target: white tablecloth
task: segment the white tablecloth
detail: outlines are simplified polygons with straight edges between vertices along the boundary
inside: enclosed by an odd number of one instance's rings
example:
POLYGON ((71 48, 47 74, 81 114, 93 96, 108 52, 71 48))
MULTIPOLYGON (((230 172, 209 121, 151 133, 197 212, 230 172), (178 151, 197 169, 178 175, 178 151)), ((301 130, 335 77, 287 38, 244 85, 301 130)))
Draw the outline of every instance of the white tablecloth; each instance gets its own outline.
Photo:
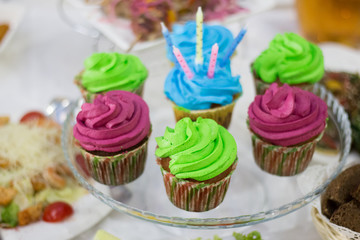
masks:
MULTIPOLYGON (((0 53, 0 115, 12 115, 14 122, 25 112, 32 109, 44 110, 49 102, 55 97, 60 96, 75 99, 81 95, 73 83, 73 77, 81 70, 84 59, 93 52, 93 40, 72 31, 57 15, 56 1, 44 0, 27 1, 23 0, 14 0, 10 2, 26 5, 26 12, 23 20, 18 30, 4 52, 0 53)), ((196 237, 209 237, 215 234, 222 236, 229 236, 234 231, 247 233, 253 230, 259 230, 265 239, 292 240, 315 240, 320 239, 312 223, 310 215, 310 205, 279 219, 249 227, 235 229, 206 231, 181 229, 166 227, 140 220, 114 211, 107 217, 86 232, 75 238, 79 240, 92 239, 98 229, 103 229, 117 236, 123 240, 148 239, 192 239, 196 237)), ((249 30, 246 39, 238 49, 238 53, 234 62, 234 73, 242 74, 242 81, 245 91, 245 102, 249 103, 254 93, 252 86, 248 63, 256 57, 267 45, 276 33, 290 31, 299 32, 295 12, 291 6, 282 6, 254 16, 247 20, 249 30)), ((142 59, 150 70, 149 80, 162 82, 168 67, 165 57, 152 61, 153 54, 143 53, 142 59)), ((146 85, 145 99, 150 102, 151 89, 156 86, 146 85)), ((160 49, 157 56, 165 56, 165 51, 160 49)))

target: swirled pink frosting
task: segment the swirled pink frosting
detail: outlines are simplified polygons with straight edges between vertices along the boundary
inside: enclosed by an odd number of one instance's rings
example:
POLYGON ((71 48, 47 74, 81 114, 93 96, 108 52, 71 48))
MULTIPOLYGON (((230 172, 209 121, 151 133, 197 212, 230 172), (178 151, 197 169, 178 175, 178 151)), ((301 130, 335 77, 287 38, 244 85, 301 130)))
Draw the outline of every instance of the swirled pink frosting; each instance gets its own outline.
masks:
POLYGON ((314 94, 295 87, 291 87, 285 83, 281 88, 274 82, 264 95, 258 95, 249 107, 248 111, 250 128, 256 134, 266 141, 275 145, 286 146, 296 145, 307 141, 320 134, 324 129, 326 125, 327 111, 327 105, 323 100, 314 94))
POLYGON ((109 91, 103 96, 101 95, 97 96, 93 103, 85 103, 81 106, 81 110, 76 117, 76 123, 73 129, 74 136, 85 150, 90 151, 119 152, 135 146, 145 139, 150 134, 150 129, 149 108, 143 99, 137 95, 130 92, 120 91, 109 91))

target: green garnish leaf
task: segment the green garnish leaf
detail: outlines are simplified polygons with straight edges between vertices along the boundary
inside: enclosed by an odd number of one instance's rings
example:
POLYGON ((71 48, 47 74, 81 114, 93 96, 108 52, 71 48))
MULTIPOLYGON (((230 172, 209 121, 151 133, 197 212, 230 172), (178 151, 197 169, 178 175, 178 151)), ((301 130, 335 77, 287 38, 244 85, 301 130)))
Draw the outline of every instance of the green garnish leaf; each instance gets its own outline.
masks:
MULTIPOLYGON (((252 232, 251 232, 247 235, 241 233, 233 232, 232 236, 236 239, 234 240, 262 240, 261 235, 258 231, 254 231, 252 232)), ((214 235, 213 240, 223 240, 218 235, 214 235)), ((195 239, 192 240, 203 240, 201 239, 203 238, 199 237, 195 239)), ((212 239, 207 239, 210 240, 212 239)))
POLYGON ((247 240, 246 235, 240 234, 242 233, 233 232, 233 237, 237 240, 247 240))
POLYGON ((254 231, 250 233, 247 235, 247 240, 261 240, 262 238, 261 239, 261 235, 258 231, 254 231))
POLYGON ((237 240, 262 240, 261 235, 258 231, 254 231, 252 232, 247 235, 241 234, 242 233, 233 232, 233 237, 237 240))
POLYGON ((19 207, 16 203, 12 202, 12 203, 5 207, 2 212, 1 214, 2 222, 5 223, 9 224, 11 227, 15 227, 17 225, 18 219, 17 215, 19 211, 19 207))

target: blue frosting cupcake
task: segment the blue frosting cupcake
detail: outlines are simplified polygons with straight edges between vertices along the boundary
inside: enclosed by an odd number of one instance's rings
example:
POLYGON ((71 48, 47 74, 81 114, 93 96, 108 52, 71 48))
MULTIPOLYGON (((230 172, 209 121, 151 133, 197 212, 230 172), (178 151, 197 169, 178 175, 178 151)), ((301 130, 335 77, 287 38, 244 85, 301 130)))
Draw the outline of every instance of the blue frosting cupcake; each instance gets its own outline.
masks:
POLYGON ((232 76, 230 66, 230 64, 226 64, 222 69, 217 62, 215 69, 215 74, 212 79, 207 76, 210 54, 204 56, 204 64, 195 67, 194 58, 190 58, 186 59, 190 69, 194 73, 194 77, 192 79, 188 79, 183 70, 176 67, 172 69, 165 80, 164 91, 168 99, 172 101, 175 117, 177 121, 185 117, 189 117, 193 120, 197 120, 197 117, 210 118, 214 120, 219 124, 227 128, 230 123, 233 109, 236 101, 243 91, 239 80, 240 76, 232 76))

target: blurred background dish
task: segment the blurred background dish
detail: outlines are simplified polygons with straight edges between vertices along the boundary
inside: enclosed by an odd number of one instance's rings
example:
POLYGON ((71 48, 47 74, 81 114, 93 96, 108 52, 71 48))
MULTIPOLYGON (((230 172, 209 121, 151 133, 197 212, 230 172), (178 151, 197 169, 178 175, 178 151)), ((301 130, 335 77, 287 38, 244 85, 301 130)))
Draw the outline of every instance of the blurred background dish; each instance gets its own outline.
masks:
POLYGON ((316 43, 332 41, 359 48, 360 46, 360 1, 356 0, 319 0, 315 1, 311 0, 296 0, 296 7, 302 34, 308 39, 316 43))
POLYGON ((111 212, 111 208, 103 204, 100 204, 98 200, 91 195, 87 194, 74 203, 72 204, 74 211, 74 215, 70 218, 63 222, 54 224, 41 221, 29 225, 14 229, 1 229, 1 237, 5 240, 16 240, 39 239, 46 239, 59 240, 70 239, 75 237, 93 226, 111 212))
POLYGON ((15 33, 18 27, 18 26, 22 19, 25 11, 25 7, 21 5, 17 4, 3 3, 0 2, 0 53, 4 50, 6 46, 9 42, 15 33))
MULTIPOLYGON (((96 30, 117 46, 122 51, 139 51, 150 48, 163 43, 164 41, 160 32, 161 28, 159 22, 164 21, 171 30, 171 24, 175 22, 183 22, 187 20, 194 20, 197 7, 193 8, 193 12, 188 11, 186 17, 179 18, 167 8, 168 14, 160 17, 158 13, 153 12, 154 17, 145 17, 144 19, 156 17, 158 20, 152 23, 147 23, 147 27, 152 30, 148 33, 144 30, 139 29, 143 24, 131 20, 131 16, 119 10, 118 14, 114 13, 109 15, 109 10, 104 9, 97 1, 96 4, 83 2, 78 0, 60 0, 59 9, 64 20, 69 23, 71 18, 67 5, 71 6, 76 10, 79 15, 84 16, 90 25, 89 29, 96 30), (139 37, 142 31, 148 38, 139 37), (141 39, 147 41, 138 41, 141 39), (150 32, 154 34, 149 35, 150 32), (134 25, 136 30, 134 31, 134 25), (156 34, 153 32, 159 32, 156 34)), ((270 0, 264 1, 260 0, 239 0, 233 1, 240 10, 226 14, 218 14, 218 18, 212 16, 211 23, 226 24, 226 25, 243 23, 246 18, 258 13, 268 10, 276 5, 276 0, 270 0)), ((147 8, 146 12, 149 14, 153 11, 151 7, 141 4, 147 8)), ((103 1, 108 4, 120 2, 121 1, 103 1)), ((140 12, 135 12, 138 22, 140 12)), ((115 8, 122 10, 125 6, 122 5, 122 8, 115 8)), ((72 22, 72 27, 77 24, 72 22)), ((207 3, 212 1, 203 1, 207 3)), ((206 20, 206 11, 204 16, 206 20)), ((136 6, 136 9, 140 8, 136 6)))
MULTIPOLYGON (((2 229, 0 237, 11 240, 32 239, 56 239, 60 240, 72 238, 91 227, 111 212, 111 208, 101 204, 83 188, 78 184, 65 162, 60 143, 61 126, 53 120, 62 120, 50 112, 52 119, 48 118, 39 111, 30 111, 23 115, 19 123, 10 121, 10 116, 1 117, 1 123, 0 174, 1 204, 0 209, 2 218, 0 225, 2 229), (56 206, 67 206, 68 211, 63 211, 64 207, 54 208, 56 206)), ((57 107, 62 109, 63 105, 57 107)))

